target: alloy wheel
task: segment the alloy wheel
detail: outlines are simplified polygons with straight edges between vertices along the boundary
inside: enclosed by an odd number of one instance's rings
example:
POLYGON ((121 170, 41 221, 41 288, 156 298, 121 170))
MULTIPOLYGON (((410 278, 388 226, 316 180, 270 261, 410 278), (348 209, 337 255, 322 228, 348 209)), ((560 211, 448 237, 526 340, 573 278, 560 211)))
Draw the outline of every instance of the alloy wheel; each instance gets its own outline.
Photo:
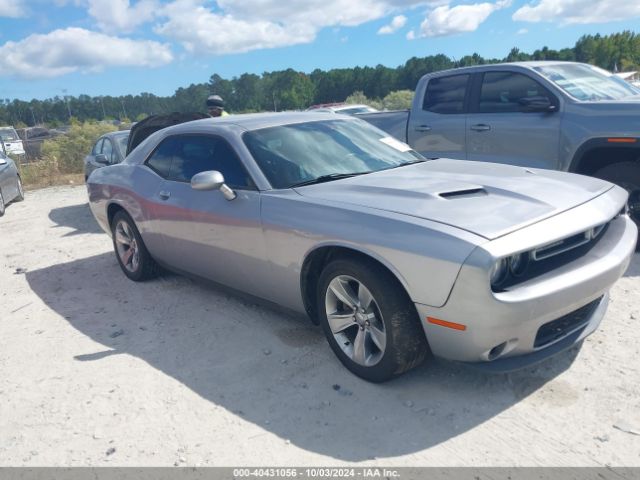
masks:
POLYGON ((115 233, 115 242, 118 255, 122 264, 129 272, 133 273, 138 270, 140 263, 140 252, 139 247, 132 229, 126 220, 121 220, 116 224, 115 233))
POLYGON ((348 275, 338 275, 330 281, 325 296, 325 305, 328 323, 331 331, 337 343, 345 354, 353 361, 361 366, 370 367, 378 363, 383 357, 387 341, 387 336, 384 321, 377 303, 370 291, 363 283, 348 275))

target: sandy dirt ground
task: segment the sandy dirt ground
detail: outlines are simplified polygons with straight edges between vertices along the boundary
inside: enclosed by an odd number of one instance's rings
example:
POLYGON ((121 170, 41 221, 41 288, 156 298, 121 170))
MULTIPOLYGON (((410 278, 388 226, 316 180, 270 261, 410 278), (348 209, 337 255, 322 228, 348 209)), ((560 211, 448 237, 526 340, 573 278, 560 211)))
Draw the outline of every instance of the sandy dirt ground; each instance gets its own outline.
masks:
POLYGON ((119 270, 108 236, 99 230, 89 211, 84 187, 64 187, 28 192, 26 202, 10 205, 0 223, 0 466, 168 466, 365 465, 392 466, 567 466, 640 465, 640 255, 636 255, 625 277, 613 288, 610 309, 599 330, 582 345, 539 366, 507 375, 489 375, 443 361, 429 363, 394 381, 381 385, 369 384, 351 375, 333 356, 320 330, 309 322, 202 283, 170 274, 142 285, 128 281, 119 270))

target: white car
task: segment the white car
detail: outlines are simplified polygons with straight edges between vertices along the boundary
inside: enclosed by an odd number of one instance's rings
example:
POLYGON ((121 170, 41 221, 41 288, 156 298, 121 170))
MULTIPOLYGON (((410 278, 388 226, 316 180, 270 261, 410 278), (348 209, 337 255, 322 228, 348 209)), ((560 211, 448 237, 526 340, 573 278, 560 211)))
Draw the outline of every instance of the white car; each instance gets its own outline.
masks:
POLYGON ((345 114, 349 115, 378 112, 378 110, 367 105, 361 104, 350 104, 338 103, 336 104, 327 104, 315 105, 308 108, 307 111, 330 113, 345 114))
POLYGON ((0 127, 0 138, 4 145, 6 153, 9 155, 24 155, 25 153, 24 147, 22 141, 18 135, 14 127, 10 126, 6 126, 4 127, 0 127))

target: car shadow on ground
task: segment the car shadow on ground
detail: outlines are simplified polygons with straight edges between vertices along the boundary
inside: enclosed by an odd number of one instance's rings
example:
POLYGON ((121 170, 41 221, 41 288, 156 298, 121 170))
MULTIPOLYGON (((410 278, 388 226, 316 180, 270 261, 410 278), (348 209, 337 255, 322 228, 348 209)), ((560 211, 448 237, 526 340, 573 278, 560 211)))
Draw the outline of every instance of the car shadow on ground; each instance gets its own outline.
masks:
POLYGON ((28 272, 26 277, 31 288, 50 308, 66 319, 78 331, 104 346, 92 351, 78 351, 69 362, 109 361, 110 356, 122 354, 133 355, 180 382, 205 399, 304 449, 342 460, 355 461, 395 456, 420 451, 470 430, 504 411, 537 390, 569 367, 579 352, 577 347, 533 368, 506 375, 488 375, 454 363, 432 361, 393 381, 383 384, 370 384, 355 377, 341 366, 330 350, 321 331, 306 319, 255 303, 218 287, 168 273, 151 282, 136 284, 123 277, 112 252, 28 272))
POLYGON ((55 223, 57 227, 64 227, 74 229, 64 235, 64 237, 87 233, 103 233, 102 229, 98 225, 91 213, 88 203, 81 204, 64 207, 54 208, 49 212, 49 219, 55 223))

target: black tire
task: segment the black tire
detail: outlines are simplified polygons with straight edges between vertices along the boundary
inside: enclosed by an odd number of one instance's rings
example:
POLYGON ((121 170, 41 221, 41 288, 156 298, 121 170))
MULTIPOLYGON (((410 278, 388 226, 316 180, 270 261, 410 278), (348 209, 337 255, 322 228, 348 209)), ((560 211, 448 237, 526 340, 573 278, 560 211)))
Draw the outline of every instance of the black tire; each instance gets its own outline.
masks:
MULTIPOLYGON (((638 161, 617 163, 609 165, 595 172, 593 176, 611 182, 620 186, 629 192, 629 199, 628 203, 630 216, 634 221, 640 230, 640 158, 638 161)), ((636 250, 640 249, 640 240, 637 245, 636 250)))
MULTIPOLYGON (((317 304, 321 326, 332 349, 344 366, 357 376, 372 382, 383 382, 399 375, 417 366, 424 361, 430 351, 414 305, 397 279, 381 266, 372 261, 346 258, 331 261, 323 270, 318 283, 317 304), (369 338, 369 348, 376 352, 368 358, 379 358, 374 365, 363 365, 354 360, 358 332, 364 333, 370 328, 368 321, 364 327, 360 323, 367 314, 363 312, 361 317, 338 334, 334 334, 329 323, 327 309, 334 291, 327 292, 332 281, 344 281, 345 278, 353 279, 353 293, 363 285, 373 299, 370 304, 371 322, 377 322, 380 330, 384 330, 386 341, 384 350, 377 349, 377 343, 372 341, 372 337, 363 336, 362 345, 369 338), (350 348, 353 354, 347 353, 350 348), (351 339, 352 345, 348 347, 351 339)), ((348 310, 347 304, 338 301, 339 309, 348 310)), ((333 313, 339 316, 336 309, 333 313)))
POLYGON ((149 253, 133 220, 125 211, 121 210, 115 214, 111 224, 112 236, 115 254, 119 264, 124 274, 130 279, 137 282, 145 281, 153 278, 157 276, 159 271, 159 267, 149 253), (125 229, 130 237, 136 241, 131 243, 128 250, 124 244, 120 244, 120 250, 117 238, 119 228, 126 225, 125 229), (137 262, 132 261, 125 264, 126 257, 121 254, 121 250, 127 251, 133 248, 134 253, 129 256, 133 259, 137 252, 137 262))
POLYGON ((21 179, 18 175, 17 179, 17 183, 16 186, 18 193, 15 199, 14 200, 15 202, 19 202, 24 201, 24 191, 23 186, 21 180, 21 179))
POLYGON ((0 192, 0 217, 2 217, 5 213, 6 209, 6 205, 4 201, 4 198, 1 191, 0 192))

